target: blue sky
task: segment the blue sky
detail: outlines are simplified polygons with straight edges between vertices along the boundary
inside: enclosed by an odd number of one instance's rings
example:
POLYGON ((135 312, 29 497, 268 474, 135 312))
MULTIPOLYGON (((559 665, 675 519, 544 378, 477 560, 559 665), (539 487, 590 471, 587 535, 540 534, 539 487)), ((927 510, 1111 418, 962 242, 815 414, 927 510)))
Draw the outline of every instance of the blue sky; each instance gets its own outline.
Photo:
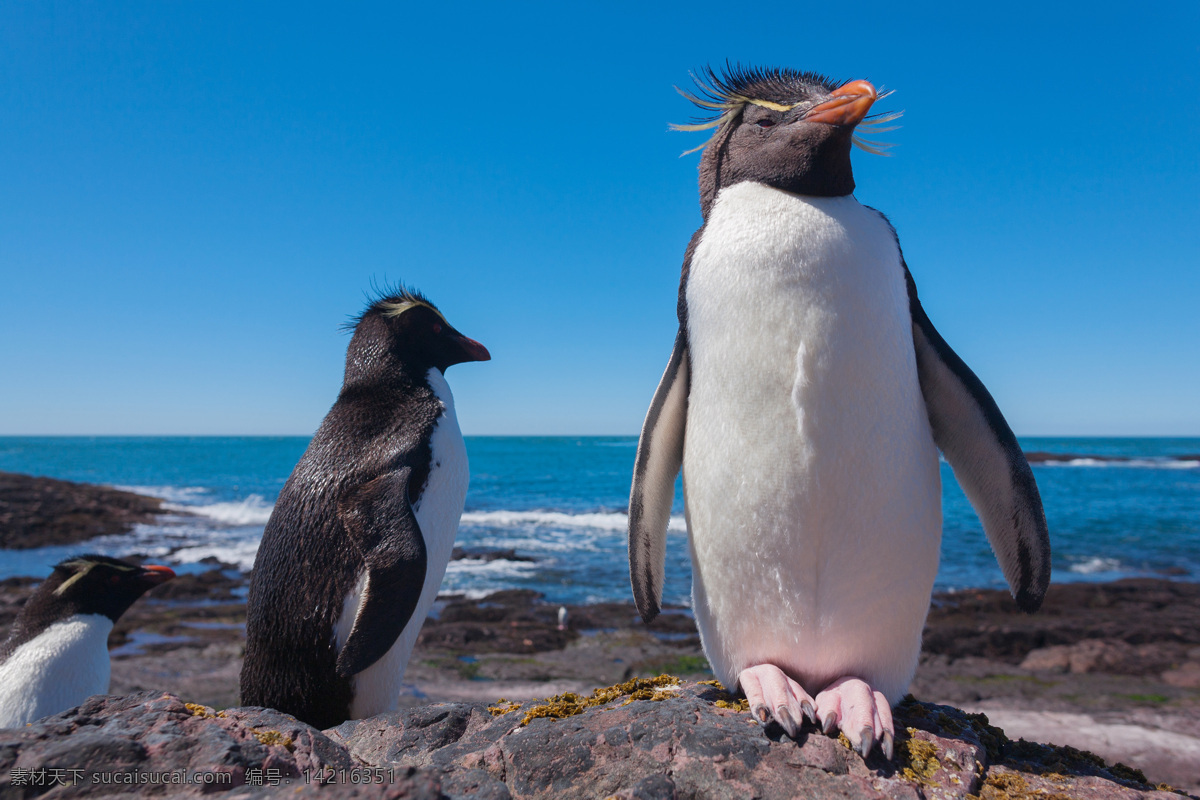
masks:
POLYGON ((896 90, 877 110, 905 110, 891 159, 855 152, 856 196, 893 219, 931 319, 987 384, 1019 435, 1200 435, 1200 5, 1191 1, 1141 4, 956 4, 949 10, 906 3, 717 4, 434 4, 6 3, 0 16, 0 434, 309 434, 339 390, 346 338, 338 326, 361 309, 370 281, 403 280, 425 291, 461 330, 490 347, 493 362, 454 367, 448 375, 467 434, 635 434, 671 347, 679 266, 688 238, 699 223, 695 155, 679 158, 705 135, 669 132, 694 111, 674 90, 696 67, 730 61, 811 69, 896 90))

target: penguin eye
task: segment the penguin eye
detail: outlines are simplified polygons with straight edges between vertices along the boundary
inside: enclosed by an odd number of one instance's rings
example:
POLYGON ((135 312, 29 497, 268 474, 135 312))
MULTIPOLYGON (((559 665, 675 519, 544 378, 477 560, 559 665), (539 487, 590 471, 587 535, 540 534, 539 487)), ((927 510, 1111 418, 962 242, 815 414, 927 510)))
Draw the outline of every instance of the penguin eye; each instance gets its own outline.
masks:
POLYGON ((442 331, 442 324, 435 322, 432 327, 433 332, 436 334, 440 334, 442 331))
POLYGON ((769 118, 764 118, 755 122, 756 125, 761 128, 768 128, 773 126, 776 124, 775 121, 769 118))
POLYGON ((116 575, 110 577, 109 582, 114 585, 118 584, 120 581, 120 577, 116 575))

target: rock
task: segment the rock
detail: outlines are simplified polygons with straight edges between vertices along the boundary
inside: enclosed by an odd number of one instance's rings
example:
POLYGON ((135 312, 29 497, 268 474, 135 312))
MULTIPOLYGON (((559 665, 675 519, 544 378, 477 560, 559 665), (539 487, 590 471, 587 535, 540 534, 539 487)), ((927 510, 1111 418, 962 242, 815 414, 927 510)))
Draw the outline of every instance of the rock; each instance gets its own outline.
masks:
POLYGON ((514 549, 498 549, 476 548, 469 549, 461 547, 454 547, 452 551, 451 560, 477 560, 487 562, 502 560, 524 562, 537 562, 534 557, 517 555, 514 549))
POLYGON ((1123 660, 1124 674, 1156 674, 1188 648, 1200 645, 1200 627, 1194 623, 1200 613, 1200 584, 1141 578, 1102 583, 1052 584, 1037 615, 1020 614, 1007 591, 977 590, 935 595, 924 632, 923 651, 927 654, 942 654, 952 658, 979 657, 1019 664, 1034 650, 1089 640, 1120 641, 1134 646, 1155 645, 1165 648, 1159 653, 1149 649, 1137 650, 1137 658, 1123 660))
POLYGON ((80 706, 16 730, 0 730, 0 797, 37 797, 57 783, 55 797, 127 793, 136 785, 138 795, 163 794, 162 781, 171 782, 170 793, 205 794, 246 784, 256 770, 301 784, 306 775, 356 766, 352 756, 319 731, 275 710, 248 708, 217 712, 203 706, 187 705, 171 694, 148 692, 123 697, 95 696, 80 706))
POLYGON ((1155 674, 1178 662, 1181 655, 1186 649, 1186 645, 1153 643, 1135 646, 1118 639, 1087 639, 1070 645, 1058 645, 1031 651, 1020 664, 1020 668, 1034 671, 1082 673, 1103 672, 1112 674, 1139 675, 1155 674))
POLYGON ((1162 681, 1175 687, 1190 689, 1200 689, 1200 661, 1189 661, 1174 669, 1168 670, 1162 673, 1162 681))
POLYGON ((157 514, 164 513, 161 500, 110 488, 0 471, 0 549, 20 549, 76 543, 99 536, 128 533, 135 523, 151 522, 157 514))
POLYGON ((231 793, 240 796, 284 788, 303 796, 469 800, 560 799, 614 797, 636 800, 676 798, 965 798, 971 795, 992 800, 1021 797, 1178 798, 1149 787, 1139 772, 1075 749, 1010 741, 983 716, 908 699, 896 708, 896 758, 890 763, 877 752, 865 761, 841 741, 808 729, 794 742, 777 725, 759 726, 739 702, 715 686, 692 683, 675 686, 666 677, 596 690, 592 697, 562 696, 538 704, 437 704, 355 721, 321 732, 273 710, 247 707, 218 712, 158 693, 91 698, 80 707, 15 730, 0 731, 0 797, 25 798, 48 793, 50 776, 63 781, 53 789, 55 798, 87 795, 164 796, 231 793), (165 776, 204 776, 204 782, 164 786, 148 782, 165 776))

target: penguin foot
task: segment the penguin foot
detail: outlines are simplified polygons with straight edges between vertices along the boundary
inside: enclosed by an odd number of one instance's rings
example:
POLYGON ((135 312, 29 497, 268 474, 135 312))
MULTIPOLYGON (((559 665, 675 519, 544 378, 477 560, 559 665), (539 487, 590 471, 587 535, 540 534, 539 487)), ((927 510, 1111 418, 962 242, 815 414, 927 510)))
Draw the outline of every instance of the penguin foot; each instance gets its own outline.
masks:
POLYGON ((739 675, 738 681, 748 701, 752 715, 763 725, 773 718, 781 725, 789 736, 797 738, 805 717, 816 724, 817 717, 816 704, 813 699, 803 688, 774 665, 762 664, 743 670, 739 675))
POLYGON ((893 757, 894 743, 894 729, 890 705, 884 696, 859 678, 845 677, 832 683, 816 696, 816 713, 826 733, 832 732, 835 727, 845 734, 854 748, 866 759, 877 742, 884 757, 890 761, 893 757))

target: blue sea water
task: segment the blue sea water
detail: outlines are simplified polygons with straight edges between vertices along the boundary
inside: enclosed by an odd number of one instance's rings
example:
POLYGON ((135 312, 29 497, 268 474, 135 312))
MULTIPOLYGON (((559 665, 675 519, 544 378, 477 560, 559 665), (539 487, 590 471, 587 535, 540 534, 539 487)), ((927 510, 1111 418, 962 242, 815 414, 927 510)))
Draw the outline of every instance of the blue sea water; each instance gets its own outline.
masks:
MULTIPOLYGON (((553 602, 575 603, 631 599, 626 560, 626 504, 636 444, 635 437, 470 437, 466 440, 473 473, 458 542, 466 548, 512 549, 534 561, 464 559, 450 563, 442 590, 478 595, 501 588, 533 588, 553 602)), ((249 569, 276 497, 307 444, 307 437, 0 437, 0 470, 116 486, 164 498, 170 507, 190 512, 138 527, 126 536, 94 540, 85 545, 0 551, 0 577, 46 574, 55 561, 83 550, 121 555, 139 552, 184 570, 203 570, 200 560, 210 556, 249 569)), ((1120 577, 1154 575, 1200 581, 1200 460, 1177 460, 1178 455, 1200 454, 1200 439, 1030 438, 1021 440, 1025 450, 1127 458, 1124 462, 1079 458, 1032 466, 1046 507, 1052 539, 1055 581, 1108 580, 1120 577)), ((945 463, 943 467, 944 534, 937 588, 1002 587, 1004 583, 977 519, 945 463)), ((679 492, 668 538, 665 601, 687 604, 690 596, 690 568, 679 492)))

